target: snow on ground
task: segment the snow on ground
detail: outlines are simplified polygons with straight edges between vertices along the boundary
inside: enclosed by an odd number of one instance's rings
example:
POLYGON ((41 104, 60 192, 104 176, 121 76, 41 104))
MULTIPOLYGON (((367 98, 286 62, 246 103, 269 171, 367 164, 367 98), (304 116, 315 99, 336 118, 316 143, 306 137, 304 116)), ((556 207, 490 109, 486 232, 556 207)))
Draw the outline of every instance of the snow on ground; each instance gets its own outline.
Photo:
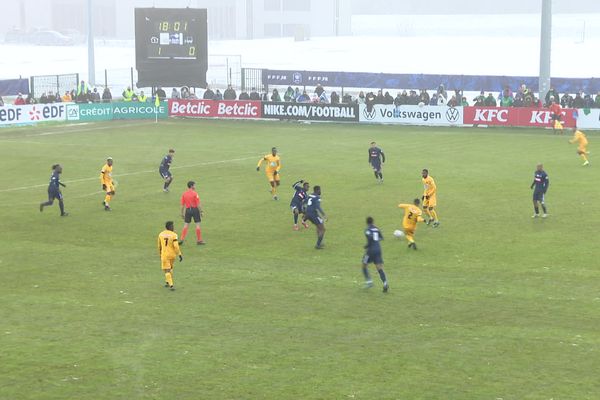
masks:
MULTIPOLYGON (((532 15, 506 16, 359 16, 352 19, 355 36, 335 37, 316 37, 306 41, 297 42, 290 38, 209 42, 209 82, 216 86, 223 86, 226 81, 226 64, 236 70, 239 66, 278 69, 371 72, 483 75, 515 75, 536 76, 539 70, 539 16, 532 15)), ((554 17, 552 57, 552 75, 556 77, 593 77, 599 75, 595 56, 600 46, 600 15, 593 14, 585 16, 571 15, 554 17)), ((79 72, 81 77, 87 80, 87 46, 51 47, 0 44, 0 79, 79 72)), ((135 66, 135 50, 133 41, 109 41, 97 40, 95 49, 96 71, 96 83, 104 83, 104 70, 107 69, 109 86, 120 90, 130 83, 130 68, 135 66)))

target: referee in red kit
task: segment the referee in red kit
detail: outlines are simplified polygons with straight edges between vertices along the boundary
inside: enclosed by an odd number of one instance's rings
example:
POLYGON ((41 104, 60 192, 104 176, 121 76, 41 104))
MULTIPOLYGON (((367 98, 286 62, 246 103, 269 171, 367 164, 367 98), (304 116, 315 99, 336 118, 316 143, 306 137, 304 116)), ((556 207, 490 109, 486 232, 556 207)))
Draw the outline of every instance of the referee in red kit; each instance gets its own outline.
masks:
POLYGON ((188 190, 184 192, 181 198, 181 215, 185 222, 179 243, 181 245, 183 244, 188 232, 188 226, 192 219, 194 220, 196 227, 197 244, 200 245, 206 244, 202 239, 201 229, 200 226, 202 211, 201 209, 199 196, 195 189, 195 182, 190 180, 187 184, 188 190))

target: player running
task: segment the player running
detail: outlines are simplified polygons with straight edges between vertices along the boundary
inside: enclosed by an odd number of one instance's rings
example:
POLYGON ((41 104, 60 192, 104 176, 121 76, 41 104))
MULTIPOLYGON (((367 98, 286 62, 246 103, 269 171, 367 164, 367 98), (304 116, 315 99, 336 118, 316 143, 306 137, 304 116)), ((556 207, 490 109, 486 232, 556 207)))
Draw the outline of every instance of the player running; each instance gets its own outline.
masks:
POLYGON ((317 234, 318 238, 314 249, 321 249, 325 247, 322 243, 325 231, 324 223, 327 219, 326 215, 322 209, 320 203, 321 189, 319 185, 313 187, 313 193, 308 196, 305 216, 307 220, 311 221, 317 228, 317 234))
POLYGON ((365 287, 368 288, 374 286, 368 270, 368 263, 374 263, 379 274, 380 278, 383 283, 383 292, 387 294, 389 287, 385 273, 383 269, 383 263, 382 252, 380 244, 380 241, 383 240, 383 236, 378 227, 374 226, 374 221, 372 217, 367 217, 366 221, 367 227, 364 233, 367 239, 367 243, 365 246, 366 251, 362 261, 362 271, 365 278, 365 287))
POLYGON ((385 155, 382 149, 376 146, 376 142, 372 142, 368 151, 369 156, 368 160, 374 172, 375 177, 378 183, 383 183, 382 167, 385 162, 385 155))
POLYGON ((277 188, 280 184, 280 177, 279 172, 281 168, 281 162, 276 147, 272 147, 271 154, 266 155, 262 158, 258 162, 256 170, 260 171, 261 164, 266 160, 267 164, 265 170, 266 175, 269 182, 271 186, 271 193, 273 197, 273 200, 278 200, 277 193, 277 188))
POLYGON ((440 223, 435 208, 437 204, 436 196, 437 192, 437 187, 433 177, 430 176, 427 169, 422 169, 422 182, 424 186, 424 192, 422 197, 423 203, 423 208, 428 216, 429 218, 426 223, 428 225, 432 224, 433 227, 438 227, 440 223))
POLYGON ((421 201, 417 198, 413 200, 413 204, 399 204, 398 207, 404 209, 403 225, 403 229, 407 240, 409 242, 408 247, 417 250, 417 248, 414 237, 418 222, 424 222, 421 209, 419 207, 421 201))
MULTIPOLYGON (((308 196, 309 184, 303 180, 299 180, 292 185, 292 187, 295 191, 294 195, 291 201, 290 206, 293 216, 294 224, 292 229, 296 231, 299 229, 298 224, 298 219, 300 214, 305 214, 306 201, 308 196)), ((306 228, 308 228, 308 224, 306 222, 304 218, 302 220, 302 225, 306 228)))
POLYGON ((578 147, 577 154, 581 156, 584 161, 583 166, 589 165, 589 161, 587 157, 589 153, 587 150, 588 141, 586 135, 581 131, 575 128, 572 129, 574 133, 573 138, 568 142, 572 144, 578 142, 578 147))
POLYGON ((177 235, 174 231, 174 225, 173 221, 167 221, 165 225, 165 230, 158 235, 158 249, 161 260, 161 267, 165 276, 165 286, 175 291, 173 277, 174 262, 177 256, 180 262, 184 260, 178 243, 178 239, 177 235))
POLYGON ((181 198, 181 216, 184 220, 184 226, 182 232, 180 243, 182 246, 187 235, 189 223, 194 220, 196 227, 195 232, 196 230, 197 245, 204 245, 205 243, 202 239, 202 235, 200 225, 202 213, 199 196, 196 190, 194 181, 189 181, 187 184, 188 190, 184 192, 181 198))
POLYGON ((530 188, 534 190, 533 195, 533 199, 534 213, 531 218, 535 218, 539 217, 539 205, 541 205, 543 212, 542 218, 546 218, 548 216, 546 207, 545 202, 545 193, 547 192, 549 185, 549 178, 547 174, 543 169, 543 164, 538 164, 535 171, 534 175, 534 179, 532 183, 530 188))
POLYGON ((551 115, 551 119, 553 126, 553 134, 558 130, 561 135, 563 133, 562 116, 562 108, 558 100, 555 99, 551 101, 550 109, 551 115))
POLYGON ((48 201, 40 204, 39 208, 41 213, 45 206, 51 206, 56 198, 59 205, 61 216, 68 216, 68 213, 64 211, 64 205, 63 198, 62 194, 60 190, 60 186, 65 187, 67 186, 60 181, 60 175, 62 172, 62 167, 59 163, 52 166, 52 172, 48 188, 48 201))
POLYGON ((106 193, 103 203, 105 211, 111 211, 110 202, 112 198, 115 194, 115 189, 113 179, 112 180, 113 161, 112 157, 108 157, 106 163, 101 170, 100 178, 102 186, 102 190, 106 193))
POLYGON ((159 173, 164 181, 163 192, 169 192, 169 187, 173 179, 173 177, 170 171, 170 167, 175 153, 175 149, 169 149, 168 154, 164 156, 159 167, 159 173))

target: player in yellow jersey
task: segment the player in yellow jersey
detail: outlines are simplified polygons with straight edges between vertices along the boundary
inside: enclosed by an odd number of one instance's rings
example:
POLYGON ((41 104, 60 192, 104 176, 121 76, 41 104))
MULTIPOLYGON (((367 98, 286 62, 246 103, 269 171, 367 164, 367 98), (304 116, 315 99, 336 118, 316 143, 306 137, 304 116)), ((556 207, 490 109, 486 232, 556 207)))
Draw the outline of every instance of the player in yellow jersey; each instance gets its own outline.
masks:
POLYGON ((108 157, 105 165, 102 167, 100 177, 102 189, 106 194, 103 203, 105 211, 110 211, 110 201, 115 194, 115 189, 114 182, 112 176, 113 165, 113 161, 112 157, 108 157))
POLYGON ((568 142, 572 144, 578 142, 578 147, 577 154, 581 156, 584 161, 583 166, 589 165, 589 161, 587 157, 589 153, 587 150, 588 141, 586 135, 581 131, 573 127, 574 137, 568 142))
POLYGON ((418 199, 414 199, 413 204, 399 204, 398 207, 404 209, 403 225, 403 229, 407 239, 409 243, 408 247, 417 250, 417 247, 415 242, 414 237, 418 222, 424 222, 421 209, 419 207, 421 201, 417 198, 418 199))
POLYGON ((423 203, 423 208, 429 217, 426 223, 427 225, 431 224, 435 227, 438 227, 440 223, 435 208, 437 204, 437 198, 436 200, 437 191, 437 187, 433 178, 429 174, 427 169, 422 169, 422 182, 424 186, 424 192, 422 197, 423 203))
POLYGON ((279 172, 281 168, 281 163, 279 155, 277 153, 277 149, 273 146, 271 154, 266 155, 262 158, 258 162, 256 170, 259 171, 263 161, 266 161, 266 165, 265 170, 267 178, 271 186, 271 193, 274 200, 278 200, 277 193, 277 188, 280 184, 280 176, 279 172))
POLYGON ((165 230, 158 235, 158 249, 161 260, 161 267, 165 276, 165 286, 175 291, 174 287, 173 276, 174 261, 178 257, 180 262, 184 260, 179 246, 177 234, 174 231, 174 225, 173 221, 167 221, 165 225, 165 230))

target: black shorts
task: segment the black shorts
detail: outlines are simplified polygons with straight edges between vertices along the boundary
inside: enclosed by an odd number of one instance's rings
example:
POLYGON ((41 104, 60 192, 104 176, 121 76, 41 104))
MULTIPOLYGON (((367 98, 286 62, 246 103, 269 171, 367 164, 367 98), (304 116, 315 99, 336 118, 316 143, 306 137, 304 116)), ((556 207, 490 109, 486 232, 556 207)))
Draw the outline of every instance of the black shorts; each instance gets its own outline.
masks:
POLYGON ((306 219, 310 221, 315 225, 322 225, 324 222, 323 218, 322 218, 319 216, 312 215, 308 215, 307 214, 306 219))
POLYGON ((197 207, 193 208, 186 208, 184 218, 184 222, 186 223, 190 223, 193 219, 195 223, 197 223, 201 222, 200 211, 197 207))
POLYGON ((538 201, 543 203, 544 201, 544 197, 545 193, 540 191, 534 191, 533 196, 533 201, 538 201))
POLYGON ((53 201, 54 199, 61 200, 63 199, 62 194, 60 191, 60 190, 53 189, 49 189, 48 192, 48 197, 49 201, 53 201))
POLYGON ((163 170, 159 170, 159 173, 163 179, 171 178, 172 176, 171 172, 169 170, 165 171, 163 170))
POLYGON ((561 115, 559 114, 552 114, 551 117, 552 121, 561 121, 562 119, 561 115))
POLYGON ((373 264, 379 265, 383 264, 382 252, 371 253, 367 252, 363 257, 362 261, 364 265, 371 263, 375 263, 373 264))

